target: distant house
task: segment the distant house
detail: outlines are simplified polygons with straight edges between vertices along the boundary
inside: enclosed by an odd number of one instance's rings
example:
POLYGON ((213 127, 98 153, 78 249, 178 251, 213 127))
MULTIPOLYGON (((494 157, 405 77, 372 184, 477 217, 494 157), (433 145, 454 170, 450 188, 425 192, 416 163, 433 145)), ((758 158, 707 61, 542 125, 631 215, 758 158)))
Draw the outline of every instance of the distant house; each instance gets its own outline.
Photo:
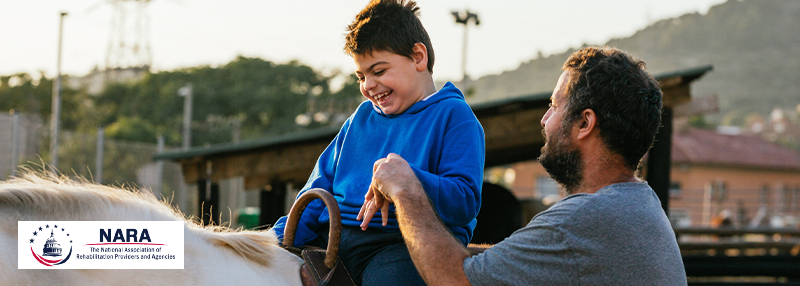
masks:
POLYGON ((734 225, 751 225, 796 226, 800 215, 800 153, 755 136, 721 134, 713 131, 693 129, 673 133, 670 204, 671 217, 675 223, 705 226, 713 217, 728 212, 734 225))
MULTIPOLYGON (((710 221, 728 216, 728 220, 735 226, 762 225, 796 227, 800 220, 800 153, 755 136, 719 133, 714 131, 695 129, 674 130, 671 157, 670 220, 677 226, 709 226, 710 221)), ((510 186, 514 195, 521 199, 541 199, 558 194, 558 188, 537 161, 528 161, 510 165, 515 175, 510 186)))

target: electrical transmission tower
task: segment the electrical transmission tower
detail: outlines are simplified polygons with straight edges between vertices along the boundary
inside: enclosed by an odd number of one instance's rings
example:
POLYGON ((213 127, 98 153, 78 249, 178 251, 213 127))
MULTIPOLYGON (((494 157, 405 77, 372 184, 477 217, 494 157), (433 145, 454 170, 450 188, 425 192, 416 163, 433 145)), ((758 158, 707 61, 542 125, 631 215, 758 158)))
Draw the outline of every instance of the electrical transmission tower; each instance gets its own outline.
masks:
POLYGON ((152 63, 152 55, 150 46, 149 27, 149 17, 147 11, 147 6, 151 0, 106 0, 112 6, 113 12, 111 22, 111 28, 106 58, 106 70, 132 68, 138 68, 149 69, 152 63))

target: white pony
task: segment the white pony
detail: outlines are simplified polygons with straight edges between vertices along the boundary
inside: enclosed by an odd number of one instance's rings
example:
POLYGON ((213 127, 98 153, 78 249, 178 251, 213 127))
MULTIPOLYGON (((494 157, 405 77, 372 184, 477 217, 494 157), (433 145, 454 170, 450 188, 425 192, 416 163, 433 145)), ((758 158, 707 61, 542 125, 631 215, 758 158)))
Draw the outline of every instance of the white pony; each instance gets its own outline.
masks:
POLYGON ((29 173, 19 178, 14 178, 0 183, 0 264, 0 284, 5 285, 258 285, 301 285, 300 274, 301 259, 279 247, 273 231, 236 231, 221 227, 202 227, 187 219, 165 203, 158 201, 151 193, 109 187, 84 181, 76 181, 51 175, 37 175, 29 173), (41 270, 17 269, 18 221, 184 221, 184 270, 41 270))

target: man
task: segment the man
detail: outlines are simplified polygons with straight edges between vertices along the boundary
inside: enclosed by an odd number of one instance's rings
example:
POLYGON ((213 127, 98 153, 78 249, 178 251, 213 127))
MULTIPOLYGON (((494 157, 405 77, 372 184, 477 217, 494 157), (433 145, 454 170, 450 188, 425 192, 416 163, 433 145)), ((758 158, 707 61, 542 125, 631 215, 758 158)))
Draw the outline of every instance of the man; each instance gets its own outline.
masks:
POLYGON ((390 201, 395 204, 401 231, 416 267, 425 281, 431 285, 454 284, 500 285, 685 285, 687 281, 675 236, 654 192, 647 184, 636 177, 635 172, 643 155, 651 146, 660 122, 662 94, 657 83, 646 70, 644 63, 616 49, 588 47, 576 52, 569 57, 551 98, 551 105, 541 121, 546 143, 538 160, 568 196, 532 219, 528 225, 482 253, 471 257, 465 248, 452 237, 436 216, 421 185, 403 158, 393 153, 375 163, 372 183, 362 210, 365 217, 371 217, 378 208, 387 208, 390 201))

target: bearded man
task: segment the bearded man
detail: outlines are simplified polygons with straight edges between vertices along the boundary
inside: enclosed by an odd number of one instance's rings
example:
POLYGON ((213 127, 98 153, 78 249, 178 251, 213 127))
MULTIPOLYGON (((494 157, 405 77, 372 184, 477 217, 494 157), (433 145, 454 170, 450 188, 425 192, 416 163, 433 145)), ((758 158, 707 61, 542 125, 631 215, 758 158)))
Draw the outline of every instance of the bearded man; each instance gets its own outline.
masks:
POLYGON ((401 231, 416 267, 428 285, 588 285, 687 285, 686 275, 674 233, 656 195, 647 183, 636 177, 636 171, 644 154, 651 146, 660 123, 662 103, 662 94, 656 80, 646 71, 644 62, 614 48, 586 47, 572 54, 564 65, 562 73, 551 97, 551 106, 541 120, 545 142, 539 161, 567 196, 547 210, 534 217, 528 225, 476 256, 472 256, 447 230, 437 218, 426 194, 407 162, 397 155, 391 154, 375 163, 372 183, 361 211, 370 219, 377 209, 395 204, 401 231))

